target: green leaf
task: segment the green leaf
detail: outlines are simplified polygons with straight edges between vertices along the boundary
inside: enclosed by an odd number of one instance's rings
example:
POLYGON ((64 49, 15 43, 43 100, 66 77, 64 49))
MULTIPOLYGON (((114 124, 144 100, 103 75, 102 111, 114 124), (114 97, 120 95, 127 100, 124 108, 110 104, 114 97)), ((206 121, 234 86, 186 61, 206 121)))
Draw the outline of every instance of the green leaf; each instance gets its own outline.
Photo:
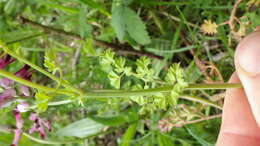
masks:
POLYGON ((148 67, 150 63, 150 59, 146 57, 142 57, 136 61, 137 69, 136 67, 136 72, 139 78, 143 78, 145 75, 149 74, 149 70, 150 71, 148 67))
POLYGON ((132 38, 138 43, 144 45, 149 44, 151 41, 147 31, 146 32, 146 27, 142 20, 141 19, 136 13, 136 12, 132 10, 128 7, 124 6, 119 2, 114 2, 114 5, 112 11, 112 20, 111 24, 115 31, 119 40, 122 41, 124 38, 127 32, 130 36, 132 38))
POLYGON ((175 145, 171 139, 169 137, 165 136, 162 134, 158 132, 157 137, 157 141, 158 139, 159 146, 174 146, 175 145))
POLYGON ((117 73, 121 73, 124 72, 125 68, 124 68, 126 60, 124 59, 126 58, 120 57, 115 59, 115 62, 114 66, 115 64, 115 69, 117 73))
POLYGON ((129 5, 134 1, 132 0, 124 0, 122 1, 125 6, 129 5))
POLYGON ((97 122, 107 126, 119 126, 127 122, 127 120, 125 116, 123 115, 118 115, 114 116, 90 116, 91 119, 97 122))
POLYGON ((139 16, 134 11, 127 7, 125 7, 124 11, 124 15, 126 26, 126 30, 131 37, 138 43, 142 45, 145 45, 150 43, 151 41, 147 31, 146 32, 146 27, 145 25, 139 16))
POLYGON ((130 146, 131 142, 131 141, 135 135, 137 128, 137 123, 134 123, 130 125, 125 133, 124 133, 121 145, 119 146, 130 146))
POLYGON ((96 56, 96 52, 94 48, 93 41, 93 39, 91 38, 87 38, 84 44, 83 49, 84 52, 89 55, 96 56))
POLYGON ((94 121, 88 118, 86 118, 81 120, 80 120, 70 124, 65 127, 61 129, 57 132, 57 135, 64 136, 70 136, 75 137, 82 138, 94 135, 102 131, 105 126, 104 125, 94 121))
POLYGON ((87 19, 86 15, 87 13, 87 9, 85 7, 81 7, 79 14, 79 33, 82 38, 84 38, 90 36, 91 36, 92 29, 91 25, 87 23, 87 19))
POLYGON ((123 114, 114 115, 110 115, 96 116, 95 115, 88 117, 95 121, 104 125, 109 126, 118 126, 122 125, 126 123, 131 123, 138 120, 139 118, 137 113, 132 111, 128 111, 130 112, 121 113, 123 114))
POLYGON ((46 95, 45 93, 41 92, 37 92, 35 95, 35 96, 37 103, 37 110, 39 113, 44 112, 46 111, 48 107, 48 103, 51 99, 51 97, 46 95))
POLYGON ((56 56, 55 52, 51 49, 47 49, 45 52, 44 61, 44 66, 49 70, 47 71, 51 72, 55 71, 57 67, 56 66, 56 56))
POLYGON ((125 20, 124 15, 124 9, 126 9, 122 6, 121 5, 113 7, 112 12, 112 19, 111 24, 115 31, 117 35, 117 39, 118 37, 119 41, 122 41, 124 39, 126 28, 125 20))
POLYGON ((121 77, 116 74, 115 72, 111 71, 108 76, 108 77, 110 80, 111 85, 117 89, 121 88, 120 87, 120 83, 121 77))
POLYGON ((94 9, 97 9, 98 10, 105 15, 109 17, 111 16, 109 12, 104 8, 101 6, 103 5, 92 0, 78 0, 85 4, 94 9))
POLYGON ((16 0, 9 0, 8 2, 7 0, 6 6, 5 4, 4 10, 7 14, 11 14, 14 9, 16 4, 16 0))
POLYGON ((115 53, 111 50, 109 49, 107 50, 103 53, 101 57, 102 57, 101 60, 102 58, 101 62, 102 60, 102 64, 113 64, 114 63, 114 59, 115 53))
POLYGON ((187 127, 187 130, 190 135, 194 138, 203 146, 214 146, 214 144, 210 143, 202 138, 198 133, 198 132, 191 128, 187 127))

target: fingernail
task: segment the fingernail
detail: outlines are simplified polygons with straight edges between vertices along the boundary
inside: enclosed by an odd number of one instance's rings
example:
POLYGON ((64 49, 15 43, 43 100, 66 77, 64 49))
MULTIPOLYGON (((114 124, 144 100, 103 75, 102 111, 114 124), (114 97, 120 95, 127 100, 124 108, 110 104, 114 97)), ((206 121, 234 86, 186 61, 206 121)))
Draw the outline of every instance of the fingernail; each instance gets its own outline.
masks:
POLYGON ((256 31, 260 31, 260 26, 255 26, 257 27, 253 30, 256 31))
POLYGON ((251 34, 242 40, 237 47, 236 56, 235 56, 237 60, 239 65, 242 69, 250 74, 256 75, 256 74, 260 73, 260 33, 259 31, 251 34))

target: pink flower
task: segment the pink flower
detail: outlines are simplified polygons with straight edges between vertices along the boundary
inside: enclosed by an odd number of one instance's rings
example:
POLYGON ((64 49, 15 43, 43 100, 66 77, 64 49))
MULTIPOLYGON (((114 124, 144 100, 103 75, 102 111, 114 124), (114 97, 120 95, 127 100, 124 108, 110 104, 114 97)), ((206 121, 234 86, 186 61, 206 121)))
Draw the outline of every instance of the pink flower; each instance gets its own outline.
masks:
POLYGON ((9 105, 9 101, 13 99, 12 98, 16 95, 16 91, 13 89, 7 89, 2 93, 0 95, 0 108, 3 107, 5 107, 9 105))
POLYGON ((23 121, 21 116, 21 112, 16 109, 13 113, 14 113, 16 121, 16 125, 15 136, 14 138, 11 146, 18 146, 18 144, 21 138, 22 133, 22 129, 24 121, 23 121))
POLYGON ((0 58, 0 69, 2 69, 6 67, 8 65, 16 60, 17 59, 12 59, 10 55, 6 55, 2 58, 0 58))
MULTIPOLYGON (((0 78, 0 86, 4 88, 4 90, 0 95, 0 108, 8 106, 13 102, 11 102, 17 94, 17 93, 14 87, 14 81, 13 81, 10 79, 6 78, 2 78, 1 80, 0 78)), ((21 115, 22 112, 26 112, 27 111, 29 106, 26 102, 21 102, 23 103, 18 104, 14 110, 13 113, 15 117, 16 121, 16 128, 14 132, 15 132, 15 136, 11 145, 12 146, 18 146, 18 144, 21 138, 23 130, 22 132, 22 130, 24 122, 21 115)), ((16 77, 17 76, 27 80, 31 80, 30 79, 32 75, 32 71, 29 71, 30 67, 31 66, 25 65, 23 65, 25 66, 15 73, 16 77)), ((4 69, 6 66, 15 61, 15 59, 12 59, 10 55, 5 55, 4 57, 0 58, 0 69, 4 69)), ((26 96, 30 96, 30 94, 29 87, 22 85, 20 89, 23 95, 26 96)))
POLYGON ((18 104, 13 112, 13 113, 15 116, 16 121, 16 125, 15 136, 11 145, 12 146, 18 146, 18 144, 21 138, 23 130, 22 132, 22 130, 24 122, 22 118, 22 117, 21 113, 24 112, 26 112, 26 110, 29 106, 30 105, 25 102, 21 102, 23 103, 18 104))
POLYGON ((34 125, 32 127, 29 131, 30 135, 31 134, 35 132, 39 132, 42 139, 43 139, 47 136, 46 135, 44 128, 47 128, 50 133, 52 129, 50 122, 50 121, 45 120, 40 118, 36 113, 31 113, 30 117, 29 119, 33 121, 34 121, 34 125))

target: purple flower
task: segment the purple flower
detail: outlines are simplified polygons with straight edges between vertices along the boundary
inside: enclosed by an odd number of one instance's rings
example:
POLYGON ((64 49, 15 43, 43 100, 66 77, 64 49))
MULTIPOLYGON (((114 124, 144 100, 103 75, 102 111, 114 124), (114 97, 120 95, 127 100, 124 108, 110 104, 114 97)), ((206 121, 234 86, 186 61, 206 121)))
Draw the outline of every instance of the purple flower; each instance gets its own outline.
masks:
POLYGON ((12 146, 18 146, 18 144, 21 138, 22 134, 22 130, 20 129, 16 129, 15 132, 15 136, 13 141, 11 145, 12 146))
POLYGON ((13 83, 13 81, 7 78, 2 78, 0 81, 0 86, 6 89, 6 88, 10 88, 10 87, 13 83))
POLYGON ((22 129, 24 121, 23 121, 21 116, 21 112, 16 109, 13 113, 14 113, 16 121, 16 125, 15 136, 14 138, 11 146, 18 146, 18 144, 21 138, 22 133, 22 129))
POLYGON ((16 60, 17 59, 12 59, 10 55, 5 55, 4 57, 0 58, 0 69, 2 69, 6 67, 8 65, 16 60))
POLYGON ((31 134, 35 132, 39 132, 42 139, 43 139, 47 136, 46 135, 44 128, 47 128, 50 133, 52 129, 50 122, 50 121, 45 120, 40 118, 36 113, 31 113, 30 118, 28 118, 32 121, 34 121, 34 125, 32 127, 29 131, 30 135, 31 134))
MULTIPOLYGON (((0 109, 7 101, 7 99, 10 100, 16 95, 16 92, 12 87, 14 83, 15 82, 10 79, 6 78, 4 78, 0 80, 0 86, 4 88, 5 90, 4 92, 0 94, 0 109)), ((31 80, 30 79, 32 75, 32 71, 29 71, 30 67, 28 65, 24 65, 24 67, 15 73, 15 75, 27 80, 31 80)), ((26 96, 30 96, 30 94, 29 87, 25 86, 26 85, 21 85, 20 89, 23 95, 26 96)), ((0 63, 1 63, 1 59, 0 58, 0 63)), ((0 65, 1 67, 1 64, 0 65)))
POLYGON ((32 74, 32 72, 27 70, 31 69, 30 68, 30 66, 28 65, 24 65, 22 69, 21 69, 17 72, 14 74, 17 76, 27 80, 30 80, 30 78, 32 74))
MULTIPOLYGON (((14 88, 14 81, 13 81, 10 79, 6 78, 2 78, 1 80, 0 78, 0 86, 4 88, 4 90, 1 94, 0 92, 0 108, 8 106, 13 102, 11 102, 17 94, 16 90, 14 88)), ((24 122, 21 115, 22 112, 26 112, 27 111, 29 106, 26 102, 21 102, 23 103, 18 104, 14 110, 13 111, 16 121, 16 128, 14 132, 15 134, 15 136, 11 145, 12 146, 18 146, 18 144, 21 138, 22 134, 22 130, 24 122)), ((15 73, 16 77, 17 76, 27 80, 31 80, 30 79, 32 75, 32 71, 29 71, 30 67, 30 66, 27 65, 23 65, 25 66, 15 73)), ((15 59, 12 59, 10 55, 5 55, 4 57, 0 58, 0 69, 4 69, 6 66, 15 61, 15 59)), ((24 96, 30 96, 30 94, 29 87, 22 85, 20 88, 21 91, 24 96)))
POLYGON ((13 112, 14 115, 16 120, 16 125, 15 136, 11 145, 12 146, 18 146, 18 144, 21 138, 22 134, 22 130, 24 122, 22 118, 22 117, 21 113, 24 112, 26 112, 28 107, 29 107, 29 104, 25 102, 21 102, 23 103, 18 104, 13 112))
MULTIPOLYGON (((31 80, 30 79, 32 75, 33 71, 29 71, 30 67, 31 66, 25 65, 24 66, 24 67, 14 74, 17 76, 27 80, 31 80)), ((29 87, 24 85, 22 85, 20 89, 24 96, 30 96, 29 87)))
POLYGON ((9 105, 10 103, 7 102, 13 99, 12 98, 16 95, 16 91, 13 89, 7 89, 2 93, 0 95, 0 108, 3 107, 5 107, 9 105))

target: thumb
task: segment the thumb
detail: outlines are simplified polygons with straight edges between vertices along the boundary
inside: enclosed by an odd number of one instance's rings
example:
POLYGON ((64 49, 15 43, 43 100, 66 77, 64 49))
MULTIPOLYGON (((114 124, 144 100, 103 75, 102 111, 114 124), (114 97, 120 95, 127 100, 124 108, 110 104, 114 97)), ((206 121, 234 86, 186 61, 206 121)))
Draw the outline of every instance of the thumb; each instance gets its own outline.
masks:
POLYGON ((260 127, 260 31, 255 31, 243 39, 236 48, 235 59, 236 70, 239 77, 243 85, 246 94, 253 114, 259 127, 260 127))

